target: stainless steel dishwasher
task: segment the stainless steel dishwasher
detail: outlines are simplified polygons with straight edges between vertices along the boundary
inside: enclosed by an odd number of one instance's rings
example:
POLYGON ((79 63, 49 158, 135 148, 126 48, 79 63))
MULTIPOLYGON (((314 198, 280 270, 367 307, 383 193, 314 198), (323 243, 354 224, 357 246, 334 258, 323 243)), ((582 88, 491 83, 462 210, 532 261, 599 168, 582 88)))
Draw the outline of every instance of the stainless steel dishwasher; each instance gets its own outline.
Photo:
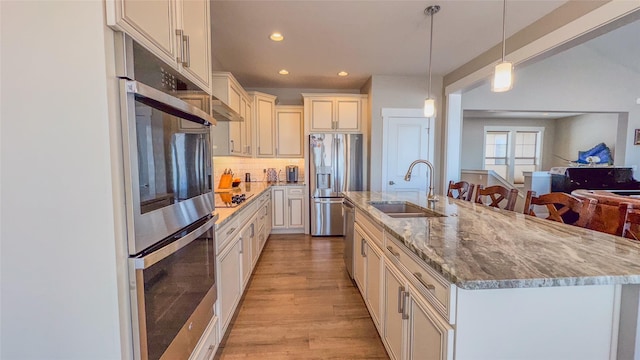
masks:
POLYGON ((354 232, 355 210, 353 203, 352 203, 345 198, 342 207, 344 219, 343 228, 344 232, 344 251, 343 256, 346 268, 349 275, 353 280, 353 263, 354 241, 354 232))

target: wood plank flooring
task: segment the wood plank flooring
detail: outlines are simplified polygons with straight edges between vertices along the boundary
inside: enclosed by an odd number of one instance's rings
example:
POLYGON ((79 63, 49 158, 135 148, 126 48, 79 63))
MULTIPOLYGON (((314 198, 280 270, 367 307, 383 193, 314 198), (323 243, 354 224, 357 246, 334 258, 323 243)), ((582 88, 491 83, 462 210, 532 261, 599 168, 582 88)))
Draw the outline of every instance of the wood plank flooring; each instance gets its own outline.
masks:
POLYGON ((360 294, 347 275, 343 261, 343 241, 341 237, 313 237, 302 235, 271 235, 260 258, 239 309, 218 349, 215 359, 389 359, 360 294))

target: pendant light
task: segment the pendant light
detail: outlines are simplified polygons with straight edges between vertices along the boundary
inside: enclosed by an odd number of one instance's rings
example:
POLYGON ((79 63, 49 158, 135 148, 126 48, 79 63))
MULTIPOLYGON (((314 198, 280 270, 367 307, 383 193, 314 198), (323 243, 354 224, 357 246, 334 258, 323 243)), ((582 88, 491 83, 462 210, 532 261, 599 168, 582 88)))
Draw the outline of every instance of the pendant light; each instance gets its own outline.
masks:
POLYGON ((496 92, 505 92, 511 89, 513 85, 513 63, 505 61, 506 33, 505 34, 506 12, 506 0, 503 0, 503 21, 502 44, 502 61, 495 66, 494 75, 492 82, 491 91, 496 92))
POLYGON ((430 31, 429 54, 428 77, 428 95, 424 103, 424 117, 435 117, 435 99, 431 95, 431 70, 432 56, 433 34, 433 17, 440 9, 440 5, 433 5, 427 7, 423 12, 430 17, 430 31))

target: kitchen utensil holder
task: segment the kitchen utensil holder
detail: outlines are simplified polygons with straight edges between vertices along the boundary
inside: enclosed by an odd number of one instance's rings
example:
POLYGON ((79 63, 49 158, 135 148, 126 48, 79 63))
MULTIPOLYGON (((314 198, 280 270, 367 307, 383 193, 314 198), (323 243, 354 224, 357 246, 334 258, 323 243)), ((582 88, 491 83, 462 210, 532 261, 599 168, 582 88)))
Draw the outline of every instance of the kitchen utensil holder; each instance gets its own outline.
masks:
POLYGON ((232 174, 222 174, 220 180, 218 188, 223 189, 228 189, 232 187, 233 178, 232 174))

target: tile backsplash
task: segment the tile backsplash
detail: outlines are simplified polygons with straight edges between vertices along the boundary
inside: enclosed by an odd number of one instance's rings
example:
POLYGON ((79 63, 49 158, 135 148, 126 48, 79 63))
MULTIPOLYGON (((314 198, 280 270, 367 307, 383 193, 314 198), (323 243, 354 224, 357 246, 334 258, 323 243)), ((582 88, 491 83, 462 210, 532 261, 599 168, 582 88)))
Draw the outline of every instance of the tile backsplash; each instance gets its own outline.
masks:
POLYGON ((264 170, 270 168, 275 168, 278 172, 280 169, 280 180, 285 182, 285 167, 288 165, 297 165, 299 168, 299 181, 304 181, 305 166, 304 159, 285 159, 263 158, 245 158, 229 156, 213 156, 214 176, 216 185, 225 169, 231 169, 235 177, 240 178, 243 182, 245 179, 245 173, 251 173, 251 181, 266 181, 266 174, 264 170))

